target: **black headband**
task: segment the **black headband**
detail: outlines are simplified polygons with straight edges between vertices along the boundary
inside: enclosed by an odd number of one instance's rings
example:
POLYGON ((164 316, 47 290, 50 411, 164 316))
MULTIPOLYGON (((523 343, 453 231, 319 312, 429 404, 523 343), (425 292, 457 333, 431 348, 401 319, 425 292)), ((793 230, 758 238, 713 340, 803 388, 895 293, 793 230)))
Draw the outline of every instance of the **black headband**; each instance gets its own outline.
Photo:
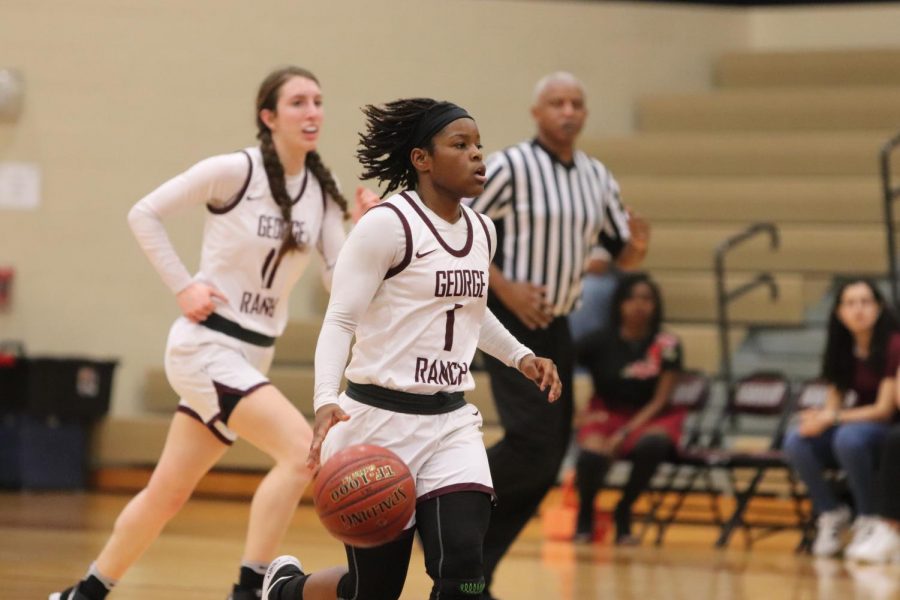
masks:
POLYGON ((411 148, 423 147, 433 136, 450 123, 461 118, 472 118, 466 110, 450 102, 438 102, 426 111, 416 126, 411 139, 411 148))

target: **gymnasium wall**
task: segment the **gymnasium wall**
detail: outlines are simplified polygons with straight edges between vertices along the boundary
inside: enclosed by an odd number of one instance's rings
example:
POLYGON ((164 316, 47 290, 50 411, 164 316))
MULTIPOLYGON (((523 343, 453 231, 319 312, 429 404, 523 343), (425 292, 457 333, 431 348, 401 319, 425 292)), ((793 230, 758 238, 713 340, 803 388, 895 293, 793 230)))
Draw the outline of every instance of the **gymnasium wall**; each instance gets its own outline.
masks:
MULTIPOLYGON (((630 131, 634 98, 649 92, 707 89, 712 59, 725 51, 798 45, 823 46, 832 35, 844 46, 871 42, 856 21, 820 9, 762 10, 650 4, 493 0, 336 0, 313 2, 274 0, 263 4, 222 0, 83 0, 77 3, 0 0, 0 66, 21 69, 27 86, 24 114, 15 123, 0 123, 0 160, 37 162, 42 171, 42 203, 36 211, 0 211, 0 265, 17 268, 13 307, 0 315, 0 339, 24 339, 31 354, 72 354, 120 358, 112 409, 119 413, 137 412, 144 370, 160 366, 168 327, 177 314, 175 303, 132 239, 124 218, 130 206, 146 192, 203 157, 253 143, 253 99, 259 79, 274 66, 291 62, 312 68, 324 86, 327 115, 321 151, 351 193, 358 171, 352 154, 361 121, 358 106, 406 95, 426 95, 455 100, 476 115, 488 151, 532 134, 528 109, 533 83, 549 70, 570 69, 585 80, 591 114, 585 136, 595 137, 630 131), (825 33, 791 37, 791 29, 804 27, 803 11, 813 11, 825 33)), ((197 264, 202 209, 167 222, 169 233, 190 268, 197 264)), ((317 274, 306 275, 292 302, 293 316, 310 316, 317 274)), ((860 15, 887 44, 890 27, 876 10, 860 15)), ((898 10, 884 8, 894 20, 898 10)))
MULTIPOLYGON (((531 134, 528 110, 533 83, 546 72, 562 68, 578 73, 588 86, 591 115, 587 136, 629 130, 633 97, 661 89, 693 89, 708 85, 707 62, 722 51, 745 46, 750 35, 745 17, 733 10, 556 2, 517 2, 505 0, 361 0, 241 2, 233 0, 86 0, 76 3, 0 0, 0 67, 18 67, 28 80, 24 113, 16 123, 0 123, 0 161, 31 161, 41 165, 44 199, 38 211, 0 211, 0 264, 18 269, 13 308, 0 316, 0 339, 22 338, 32 354, 80 354, 121 358, 114 394, 114 412, 135 412, 145 368, 160 366, 168 327, 177 314, 176 305, 132 239, 124 218, 130 206, 146 192, 205 156, 232 150, 253 143, 253 101, 258 81, 274 66, 292 62, 312 68, 324 86, 327 114, 321 151, 350 192, 358 172, 353 155, 362 104, 409 95, 427 95, 455 100, 470 109, 479 121, 487 149, 495 149, 531 134)), ((202 209, 169 222, 170 235, 190 267, 197 265, 202 209)), ((309 313, 309 291, 300 288, 291 306, 296 317, 309 313)), ((300 287, 319 286, 314 273, 300 287)))
POLYGON ((896 3, 873 3, 868 4, 770 8, 752 10, 749 14, 751 47, 763 49, 834 49, 896 47, 898 41, 897 33, 900 28, 900 6, 896 3))

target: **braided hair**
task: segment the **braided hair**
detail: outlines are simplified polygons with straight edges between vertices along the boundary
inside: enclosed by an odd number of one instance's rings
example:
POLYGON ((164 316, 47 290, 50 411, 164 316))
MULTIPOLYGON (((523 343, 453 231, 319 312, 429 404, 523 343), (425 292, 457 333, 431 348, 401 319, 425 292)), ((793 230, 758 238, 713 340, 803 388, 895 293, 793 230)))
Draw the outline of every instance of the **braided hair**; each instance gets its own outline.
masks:
MULTIPOLYGON (((285 225, 285 232, 279 256, 291 251, 301 249, 293 234, 291 214, 293 203, 286 189, 284 170, 273 141, 271 132, 262 120, 260 112, 265 109, 276 112, 278 100, 282 86, 293 77, 301 77, 319 83, 317 78, 308 70, 294 66, 288 66, 274 71, 265 78, 259 88, 256 101, 256 112, 257 136, 270 189, 274 199, 280 208, 285 225)), ((324 164, 317 151, 307 153, 305 165, 316 178, 326 194, 340 207, 346 219, 348 214, 347 201, 339 190, 331 172, 324 164)))
MULTIPOLYGON (((425 113, 440 102, 429 98, 411 98, 392 101, 382 106, 366 105, 362 110, 366 118, 366 131, 359 134, 360 145, 356 154, 364 169, 360 179, 375 179, 388 185, 381 197, 389 195, 392 191, 400 189, 415 189, 418 179, 417 173, 410 160, 410 153, 413 148, 413 135, 417 126, 425 113)), ((433 151, 432 139, 428 138, 423 147, 429 152, 433 151)))

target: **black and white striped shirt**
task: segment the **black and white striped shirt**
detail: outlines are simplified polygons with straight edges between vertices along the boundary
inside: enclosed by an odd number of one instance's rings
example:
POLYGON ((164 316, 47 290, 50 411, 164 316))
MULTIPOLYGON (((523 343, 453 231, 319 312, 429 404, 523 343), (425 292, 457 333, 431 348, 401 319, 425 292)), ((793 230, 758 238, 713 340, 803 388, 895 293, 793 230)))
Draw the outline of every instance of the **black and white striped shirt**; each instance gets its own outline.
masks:
POLYGON ((524 142, 493 154, 487 158, 487 181, 483 195, 468 202, 473 209, 490 217, 497 224, 498 246, 494 261, 508 279, 546 286, 548 300, 557 316, 566 315, 574 309, 580 297, 582 276, 592 250, 601 246, 614 257, 621 251, 629 237, 628 218, 620 200, 618 184, 603 164, 579 151, 575 152, 572 164, 564 164, 535 140, 524 142))

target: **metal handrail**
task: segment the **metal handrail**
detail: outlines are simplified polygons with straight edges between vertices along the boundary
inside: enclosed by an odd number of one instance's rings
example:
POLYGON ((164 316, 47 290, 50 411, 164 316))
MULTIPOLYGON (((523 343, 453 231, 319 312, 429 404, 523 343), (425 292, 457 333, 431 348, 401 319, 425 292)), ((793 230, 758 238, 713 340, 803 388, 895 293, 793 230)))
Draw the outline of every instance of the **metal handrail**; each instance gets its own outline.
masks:
POLYGON ((778 296, 778 287, 771 273, 760 273, 752 280, 741 285, 730 291, 726 290, 725 273, 725 255, 736 246, 761 233, 767 233, 770 238, 770 248, 775 251, 780 245, 780 236, 777 228, 773 223, 767 222, 754 223, 743 231, 728 238, 717 246, 714 257, 717 292, 717 317, 719 333, 720 353, 720 373, 730 386, 733 382, 730 347, 728 336, 728 316, 727 305, 741 296, 761 285, 765 285, 769 288, 771 300, 775 300, 778 296))
POLYGON ((898 263, 896 245, 893 203, 900 195, 900 188, 893 187, 891 172, 891 156, 893 151, 900 143, 900 132, 884 144, 880 152, 880 159, 884 212, 886 232, 889 270, 888 277, 890 284, 893 306, 898 306, 900 279, 898 275, 898 263))

